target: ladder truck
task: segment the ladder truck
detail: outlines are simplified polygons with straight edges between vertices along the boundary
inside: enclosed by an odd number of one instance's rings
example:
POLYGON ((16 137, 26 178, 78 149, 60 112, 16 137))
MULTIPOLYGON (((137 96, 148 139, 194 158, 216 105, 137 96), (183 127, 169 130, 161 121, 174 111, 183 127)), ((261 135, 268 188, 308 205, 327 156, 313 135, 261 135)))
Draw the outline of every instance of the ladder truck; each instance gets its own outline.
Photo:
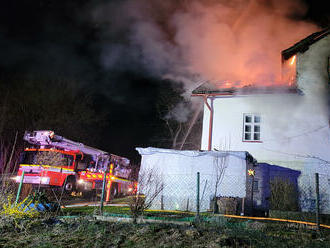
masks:
POLYGON ((131 168, 129 159, 112 154, 106 152, 65 138, 55 134, 53 131, 43 130, 37 131, 26 131, 23 139, 32 146, 25 149, 21 157, 18 173, 15 179, 19 183, 24 170, 23 183, 31 184, 40 187, 63 187, 65 191, 70 193, 75 191, 88 194, 94 190, 102 189, 104 176, 106 176, 106 187, 107 191, 106 200, 109 201, 111 197, 134 194, 136 190, 137 185, 134 181, 130 180, 131 168))

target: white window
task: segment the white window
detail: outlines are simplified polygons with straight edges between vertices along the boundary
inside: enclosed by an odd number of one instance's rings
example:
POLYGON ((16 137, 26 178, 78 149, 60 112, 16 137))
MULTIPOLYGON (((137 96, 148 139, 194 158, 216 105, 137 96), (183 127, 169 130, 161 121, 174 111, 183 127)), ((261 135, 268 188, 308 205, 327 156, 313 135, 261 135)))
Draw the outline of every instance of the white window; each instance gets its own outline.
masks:
POLYGON ((261 131, 260 126, 261 122, 261 118, 260 115, 252 114, 244 114, 243 116, 244 120, 243 129, 243 141, 260 141, 261 139, 260 133, 261 131))

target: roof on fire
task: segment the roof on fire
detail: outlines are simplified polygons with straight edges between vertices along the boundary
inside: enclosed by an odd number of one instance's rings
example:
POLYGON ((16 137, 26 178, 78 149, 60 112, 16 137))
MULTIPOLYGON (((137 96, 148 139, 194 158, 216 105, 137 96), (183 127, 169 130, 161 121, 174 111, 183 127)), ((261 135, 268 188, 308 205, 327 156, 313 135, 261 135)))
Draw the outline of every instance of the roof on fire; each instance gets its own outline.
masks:
POLYGON ((286 60, 293 56, 295 54, 299 52, 303 53, 309 49, 309 46, 313 44, 319 40, 329 35, 330 33, 330 28, 328 28, 321 31, 317 32, 316 32, 310 35, 296 43, 292 46, 282 51, 282 59, 286 60))
MULTIPOLYGON (((300 94, 302 92, 295 86, 288 86, 284 85, 278 86, 263 86, 263 87, 252 85, 246 85, 241 88, 242 82, 231 82, 232 87, 229 88, 225 88, 226 82, 222 81, 215 82, 207 81, 202 84, 198 87, 192 91, 192 96, 207 95, 215 95, 219 96, 234 95, 240 95, 261 94, 292 93, 296 93, 300 94)), ((314 44, 314 43, 330 34, 330 27, 323 30, 312 34, 303 39, 292 46, 282 51, 282 59, 287 60, 295 54, 299 52, 304 52, 308 50, 310 45, 314 44)))
POLYGON ((194 90, 192 92, 192 96, 208 95, 209 96, 221 96, 240 95, 263 94, 274 94, 278 93, 287 94, 300 94, 301 92, 297 87, 293 86, 261 86, 263 87, 258 86, 248 85, 241 87, 222 88, 223 82, 212 82, 208 81, 208 82, 202 84, 194 90))

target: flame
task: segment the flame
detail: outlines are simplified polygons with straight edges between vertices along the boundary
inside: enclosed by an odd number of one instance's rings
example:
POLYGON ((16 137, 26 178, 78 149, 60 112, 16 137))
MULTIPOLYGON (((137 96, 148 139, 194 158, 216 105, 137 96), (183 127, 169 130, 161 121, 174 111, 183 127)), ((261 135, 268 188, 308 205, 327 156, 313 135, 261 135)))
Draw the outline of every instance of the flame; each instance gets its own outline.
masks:
POLYGON ((226 89, 231 88, 241 88, 243 87, 252 85, 253 84, 243 81, 235 81, 226 80, 222 81, 212 82, 217 88, 221 89, 228 88, 226 89))
MULTIPOLYGON (((226 81, 222 81, 210 82, 216 86, 216 88, 224 90, 224 89, 228 89, 226 90, 233 88, 237 89, 247 87, 261 86, 260 84, 252 83, 254 82, 242 81, 234 81, 224 80, 226 81)), ((293 86, 295 81, 295 77, 293 75, 289 80, 285 81, 278 81, 274 82, 270 81, 269 82, 265 81, 263 82, 262 86, 266 87, 277 86, 281 87, 282 86, 293 86)))
POLYGON ((296 59, 296 55, 294 55, 291 60, 290 65, 293 65, 296 59))
POLYGON ((267 79, 260 81, 252 82, 254 81, 244 80, 228 80, 214 81, 210 83, 212 83, 219 89, 226 89, 228 90, 232 88, 236 88, 237 89, 247 87, 261 86, 268 87, 277 86, 282 87, 287 86, 291 87, 295 85, 296 81, 296 55, 293 55, 293 56, 283 62, 282 67, 282 78, 280 79, 267 80, 267 79))

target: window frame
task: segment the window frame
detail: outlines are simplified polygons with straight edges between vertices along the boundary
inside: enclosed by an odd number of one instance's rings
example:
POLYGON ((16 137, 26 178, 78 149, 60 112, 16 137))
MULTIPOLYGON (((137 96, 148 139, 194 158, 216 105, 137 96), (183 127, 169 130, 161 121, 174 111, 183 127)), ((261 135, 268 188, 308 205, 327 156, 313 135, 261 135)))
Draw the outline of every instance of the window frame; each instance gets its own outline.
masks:
POLYGON ((261 124, 262 122, 261 115, 257 113, 244 113, 243 116, 243 127, 242 142, 257 143, 262 143, 261 136, 261 124), (251 122, 246 122, 246 117, 251 117, 251 122), (250 131, 247 132, 246 130, 246 126, 250 126, 251 127, 250 131), (259 134, 259 139, 254 139, 254 135, 257 134, 259 134), (249 133, 250 135, 250 139, 246 139, 246 134, 249 133), (259 117, 259 121, 257 122, 255 122, 255 117, 259 117), (255 127, 259 127, 259 131, 255 132, 255 127))

